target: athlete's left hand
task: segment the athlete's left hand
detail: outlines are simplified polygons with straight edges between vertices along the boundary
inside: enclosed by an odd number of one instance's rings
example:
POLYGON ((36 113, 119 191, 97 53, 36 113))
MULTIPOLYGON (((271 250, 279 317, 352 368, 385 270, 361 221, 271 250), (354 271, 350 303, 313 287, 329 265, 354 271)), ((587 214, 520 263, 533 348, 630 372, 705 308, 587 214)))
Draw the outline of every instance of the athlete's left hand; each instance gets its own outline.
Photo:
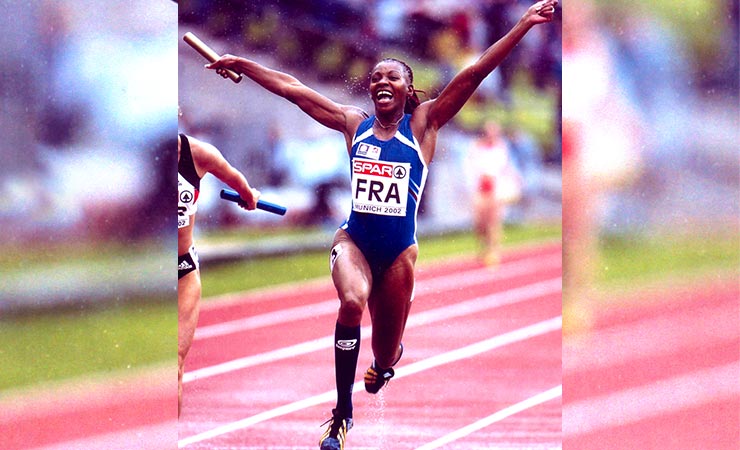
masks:
POLYGON ((532 5, 525 14, 525 18, 529 20, 534 24, 544 23, 552 21, 558 1, 556 0, 543 0, 532 5))

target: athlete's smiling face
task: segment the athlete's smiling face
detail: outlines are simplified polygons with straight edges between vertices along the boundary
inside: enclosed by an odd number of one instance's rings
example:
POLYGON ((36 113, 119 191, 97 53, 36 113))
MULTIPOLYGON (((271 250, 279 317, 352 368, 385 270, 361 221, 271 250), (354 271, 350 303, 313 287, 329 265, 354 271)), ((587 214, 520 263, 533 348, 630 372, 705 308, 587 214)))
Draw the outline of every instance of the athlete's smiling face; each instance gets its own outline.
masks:
POLYGON ((392 111, 398 109, 403 110, 407 97, 412 91, 412 87, 404 68, 400 63, 393 61, 383 61, 376 65, 370 76, 370 93, 377 111, 392 111))

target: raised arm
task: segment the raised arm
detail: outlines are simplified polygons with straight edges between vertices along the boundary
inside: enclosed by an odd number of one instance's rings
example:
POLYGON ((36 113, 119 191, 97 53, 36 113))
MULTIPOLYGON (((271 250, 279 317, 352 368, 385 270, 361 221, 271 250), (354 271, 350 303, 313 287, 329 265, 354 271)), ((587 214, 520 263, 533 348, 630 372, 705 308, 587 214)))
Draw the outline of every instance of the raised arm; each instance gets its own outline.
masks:
POLYGON ((245 176, 230 164, 216 147, 211 144, 189 137, 192 152, 197 171, 201 174, 210 173, 239 193, 240 197, 246 201, 248 210, 254 210, 260 195, 260 192, 250 186, 245 176))
POLYGON ((555 6, 559 4, 557 0, 543 0, 532 5, 509 32, 486 50, 476 62, 464 69, 456 75, 435 100, 429 102, 426 117, 426 128, 439 129, 457 114, 481 83, 504 59, 534 25, 552 21, 555 6))
POLYGON ((341 132, 350 138, 363 118, 367 116, 360 108, 338 104, 305 85, 293 76, 267 67, 248 59, 226 54, 213 63, 206 66, 206 68, 216 70, 224 77, 224 73, 218 69, 229 69, 248 77, 267 90, 295 104, 315 120, 327 127, 341 132))

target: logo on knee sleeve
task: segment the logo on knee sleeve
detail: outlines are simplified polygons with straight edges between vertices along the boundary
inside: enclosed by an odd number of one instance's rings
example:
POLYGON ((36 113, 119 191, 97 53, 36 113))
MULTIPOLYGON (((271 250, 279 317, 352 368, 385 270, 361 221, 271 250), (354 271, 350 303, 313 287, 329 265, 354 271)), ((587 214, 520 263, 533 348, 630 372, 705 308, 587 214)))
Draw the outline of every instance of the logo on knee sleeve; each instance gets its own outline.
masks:
POLYGON ((338 340, 335 345, 340 350, 345 351, 349 351, 355 349, 357 343, 357 339, 351 339, 349 340, 338 340))

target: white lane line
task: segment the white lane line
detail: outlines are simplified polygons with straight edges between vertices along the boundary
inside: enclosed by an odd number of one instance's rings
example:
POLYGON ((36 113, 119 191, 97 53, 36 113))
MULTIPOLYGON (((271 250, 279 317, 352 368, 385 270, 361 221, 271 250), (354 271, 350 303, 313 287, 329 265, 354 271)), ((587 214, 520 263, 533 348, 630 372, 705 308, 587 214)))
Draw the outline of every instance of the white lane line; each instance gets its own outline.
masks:
MULTIPOLYGON (((510 344, 559 330, 561 329, 562 317, 558 316, 482 341, 398 368, 395 379, 399 379, 422 371, 470 357, 510 344)), ((216 428, 211 430, 182 439, 178 441, 178 448, 240 430, 271 419, 334 400, 336 395, 334 390, 288 404, 216 428)), ((359 378, 354 385, 353 393, 364 389, 364 385, 359 378)))
MULTIPOLYGON (((562 281, 560 277, 531 284, 490 295, 410 315, 406 328, 410 328, 477 313, 487 310, 534 299, 544 296, 559 293, 562 288, 562 281)), ((298 356, 320 350, 331 348, 334 344, 332 334, 317 339, 259 354, 244 357, 187 372, 183 376, 184 383, 206 378, 258 365, 298 356)), ((361 336, 365 339, 371 335, 371 326, 361 328, 361 336)))
POLYGON ((158 450, 171 448, 172 444, 177 438, 177 421, 173 420, 158 424, 139 427, 93 436, 88 436, 74 440, 61 442, 40 447, 33 447, 34 450, 68 450, 73 449, 96 450, 128 450, 132 449, 143 450, 158 450))
POLYGON ((194 339, 199 340, 210 338, 251 330, 307 319, 336 312, 339 305, 337 298, 332 300, 325 300, 318 303, 283 309, 273 312, 252 316, 197 328, 195 334, 194 339))
MULTIPOLYGON (((493 282, 557 267, 562 264, 562 257, 559 255, 539 256, 504 264, 494 272, 489 268, 474 269, 463 274, 459 273, 443 276, 419 282, 416 291, 416 296, 450 290, 459 290, 467 287, 485 282, 493 282)), ((333 298, 308 305, 300 306, 201 327, 196 330, 194 339, 199 340, 281 324, 314 318, 318 316, 336 313, 339 305, 337 298, 333 298)))
POLYGON ((605 368, 631 361, 675 353, 681 350, 701 348, 717 343, 737 341, 740 337, 740 330, 738 326, 736 305, 723 305, 716 307, 706 307, 690 312, 683 311, 667 313, 659 317, 646 317, 635 323, 614 326, 579 336, 567 337, 563 343, 563 369, 572 372, 605 368))
POLYGON ((740 400, 740 362, 735 362, 728 365, 706 369, 609 394, 580 401, 564 403, 562 412, 564 437, 596 432, 618 426, 631 424, 716 401, 733 400, 740 400))
POLYGON ((446 435, 434 441, 417 448, 417 450, 430 450, 435 449, 471 434, 517 413, 562 396, 562 384, 536 395, 518 403, 505 408, 489 416, 471 424, 446 435))
POLYGON ((558 255, 537 256, 503 264, 495 270, 485 267, 462 272, 456 272, 452 274, 434 277, 417 283, 416 294, 418 295, 450 290, 460 290, 466 287, 486 282, 493 282, 544 271, 562 266, 562 255, 558 255))

